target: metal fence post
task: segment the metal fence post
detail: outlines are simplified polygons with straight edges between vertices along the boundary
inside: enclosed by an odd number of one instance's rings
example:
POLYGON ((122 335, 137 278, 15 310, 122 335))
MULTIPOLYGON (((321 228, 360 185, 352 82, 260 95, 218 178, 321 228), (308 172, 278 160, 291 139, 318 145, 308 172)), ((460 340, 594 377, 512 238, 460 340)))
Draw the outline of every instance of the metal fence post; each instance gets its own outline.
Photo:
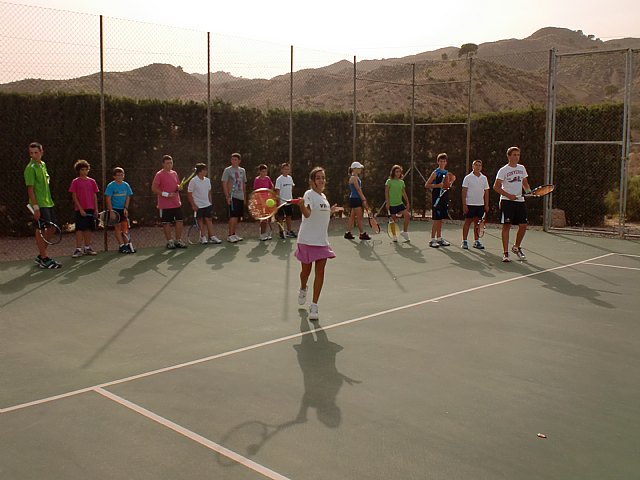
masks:
POLYGON ((356 86, 357 70, 356 57, 354 54, 353 61, 353 131, 352 154, 352 161, 355 162, 356 160, 356 149, 357 127, 357 119, 356 86))
POLYGON ((293 81, 293 60, 294 48, 292 44, 290 47, 290 94, 289 125, 289 162, 291 170, 293 170, 293 81))
POLYGON ((468 95, 467 115, 467 119, 466 146, 466 168, 465 172, 470 172, 470 156, 471 134, 471 119, 472 97, 472 81, 473 61, 473 57, 469 56, 469 72, 468 95))
MULTIPOLYGON (((101 146, 101 160, 102 184, 104 189, 107 184, 106 161, 106 152, 105 111, 104 73, 104 40, 103 15, 100 15, 99 19, 100 25, 100 124, 101 146)), ((108 252, 108 229, 104 228, 103 234, 104 250, 108 252)), ((103 200, 104 203, 104 196, 102 196, 103 200)))
MULTIPOLYGON (((545 183, 549 184, 553 183, 553 175, 555 144, 556 112, 556 73, 557 59, 555 49, 550 49, 549 54, 548 81, 545 144, 545 183)), ((543 199, 543 226, 545 231, 549 231, 551 227, 552 194, 543 199)))
POLYGON ((414 152, 415 150, 414 146, 415 142, 415 71, 416 65, 414 62, 412 65, 412 85, 411 108, 411 125, 410 148, 411 172, 411 180, 410 189, 411 207, 410 216, 413 217, 414 201, 414 188, 415 166, 414 152))
POLYGON ((210 32, 207 32, 207 166, 208 172, 211 172, 211 126, 212 128, 211 119, 211 62, 210 51, 211 53, 210 44, 210 32))

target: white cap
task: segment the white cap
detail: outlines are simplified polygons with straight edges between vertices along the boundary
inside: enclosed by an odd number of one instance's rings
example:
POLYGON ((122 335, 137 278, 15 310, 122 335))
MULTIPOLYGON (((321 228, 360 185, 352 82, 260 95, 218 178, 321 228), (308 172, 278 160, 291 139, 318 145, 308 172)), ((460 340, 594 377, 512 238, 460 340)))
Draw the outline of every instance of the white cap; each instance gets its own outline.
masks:
POLYGON ((364 168, 364 165, 359 162, 355 161, 357 162, 353 162, 350 167, 352 169, 356 168, 360 169, 364 168))

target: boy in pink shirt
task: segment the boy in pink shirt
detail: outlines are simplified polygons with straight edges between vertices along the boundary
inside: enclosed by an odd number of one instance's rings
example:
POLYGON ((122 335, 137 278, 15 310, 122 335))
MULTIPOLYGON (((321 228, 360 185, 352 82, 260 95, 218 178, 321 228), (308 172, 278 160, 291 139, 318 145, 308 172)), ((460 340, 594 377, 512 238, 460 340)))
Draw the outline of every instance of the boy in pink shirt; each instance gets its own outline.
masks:
POLYGON ((99 189, 94 179, 89 177, 90 164, 85 160, 79 160, 75 162, 74 167, 78 175, 71 183, 68 191, 72 194, 72 198, 75 212, 75 231, 76 247, 72 257, 75 258, 85 255, 97 255, 91 246, 91 241, 92 233, 95 229, 95 217, 97 214, 97 193, 99 189))
POLYGON ((164 155, 162 161, 162 169, 156 173, 152 183, 152 190, 157 196, 157 207, 159 211, 164 234, 167 242, 166 247, 169 249, 182 248, 186 248, 186 244, 182 241, 183 221, 179 191, 179 178, 177 173, 173 169, 173 158, 169 155, 164 155), (175 239, 173 238, 171 230, 171 225, 175 225, 175 239))
MULTIPOLYGON (((265 188, 273 190, 274 186, 271 178, 267 175, 268 171, 268 167, 264 164, 260 164, 258 168, 259 174, 254 180, 253 187, 253 191, 261 188, 265 188)), ((270 240, 272 238, 271 234, 267 233, 267 229, 268 221, 260 221, 260 241, 270 240)))

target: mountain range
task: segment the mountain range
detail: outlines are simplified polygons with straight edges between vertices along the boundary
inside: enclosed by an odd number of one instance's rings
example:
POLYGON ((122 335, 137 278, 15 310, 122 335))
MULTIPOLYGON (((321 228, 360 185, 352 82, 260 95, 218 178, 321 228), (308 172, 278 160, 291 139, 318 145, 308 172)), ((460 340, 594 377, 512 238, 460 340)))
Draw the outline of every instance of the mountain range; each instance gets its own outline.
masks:
MULTIPOLYGON (((558 103, 596 103, 622 100, 624 76, 624 53, 602 53, 614 49, 640 49, 640 38, 625 38, 603 41, 592 35, 564 28, 546 27, 523 39, 509 39, 479 44, 472 61, 472 103, 474 112, 498 111, 545 104, 547 94, 549 50, 554 47, 558 53, 594 52, 590 55, 560 56, 558 60, 558 103)), ((413 67, 415 63, 415 112, 435 116, 466 113, 468 103, 469 61, 466 55, 459 59, 460 48, 447 47, 400 58, 358 61, 356 89, 357 111, 364 113, 408 113, 411 107, 413 67)), ((181 67, 156 63, 127 72, 105 72, 105 91, 112 96, 146 99, 197 101, 207 100, 206 74, 184 72, 181 67)), ((351 110, 353 106, 353 63, 345 60, 319 68, 305 69, 294 72, 294 108, 320 110, 351 110)), ((290 73, 267 79, 251 79, 236 77, 226 72, 211 72, 212 97, 238 105, 262 108, 289 108, 290 73)), ((0 92, 39 93, 99 93, 99 73, 90 75, 66 80, 27 79, 0 85, 0 92)), ((634 79, 634 91, 640 86, 640 75, 634 79)), ((635 61, 640 64, 640 52, 635 61)))

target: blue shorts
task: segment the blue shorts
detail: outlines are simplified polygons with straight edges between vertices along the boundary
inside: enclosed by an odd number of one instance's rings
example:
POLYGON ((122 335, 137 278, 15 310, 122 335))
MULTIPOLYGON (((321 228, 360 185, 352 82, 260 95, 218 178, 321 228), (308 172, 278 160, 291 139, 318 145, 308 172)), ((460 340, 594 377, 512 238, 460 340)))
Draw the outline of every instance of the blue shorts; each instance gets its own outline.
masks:
POLYGON ((353 209, 354 208, 359 208, 363 206, 363 203, 361 198, 359 197, 349 197, 349 207, 353 209))
POLYGON ((228 206, 228 210, 229 218, 239 218, 243 216, 244 208, 244 201, 236 198, 232 197, 231 202, 228 206))
POLYGON ((484 205, 469 205, 467 206, 468 210, 467 215, 466 213, 465 218, 482 218, 485 212, 484 207, 484 205))
POLYGON ((179 221, 183 221, 182 211, 181 207, 174 207, 176 208, 164 209, 160 210, 161 223, 166 224, 172 224, 179 221))
POLYGON ((93 209, 85 209, 86 216, 82 216, 79 211, 75 211, 75 227, 76 231, 94 231, 96 228, 96 223, 93 209))
POLYGON ((51 223, 56 224, 56 219, 53 207, 40 207, 40 218, 38 221, 38 228, 41 228, 41 224, 47 223, 51 223))
POLYGON ((389 208, 389 213, 392 215, 396 215, 406 210, 406 208, 404 204, 399 204, 401 205, 391 206, 389 208))
POLYGON ((213 214, 213 207, 214 206, 210 205, 202 208, 198 208, 196 215, 197 218, 212 218, 213 214))

